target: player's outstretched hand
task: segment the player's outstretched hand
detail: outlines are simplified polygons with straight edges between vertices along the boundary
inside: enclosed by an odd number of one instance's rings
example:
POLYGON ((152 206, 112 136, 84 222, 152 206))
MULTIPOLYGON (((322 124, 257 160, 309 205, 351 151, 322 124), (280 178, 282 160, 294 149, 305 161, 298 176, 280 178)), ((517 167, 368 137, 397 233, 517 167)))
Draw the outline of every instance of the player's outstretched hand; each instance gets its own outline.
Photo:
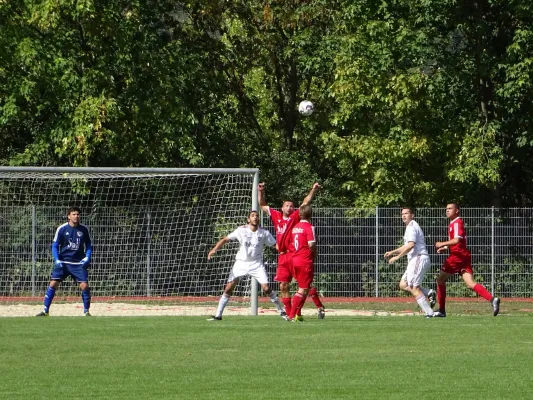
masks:
POLYGON ((320 189, 323 187, 317 182, 315 182, 313 186, 313 189, 316 190, 320 189))
POLYGON ((208 257, 208 261, 209 260, 212 258, 216 251, 214 250, 210 250, 212 251, 209 251, 208 255, 207 259, 208 257))
POLYGON ((384 254, 384 258, 386 259, 390 257, 391 255, 392 257, 392 252, 387 252, 384 254))
POLYGON ((392 264, 396 262, 399 258, 398 256, 393 256, 395 257, 391 257, 388 262, 390 264, 392 264))

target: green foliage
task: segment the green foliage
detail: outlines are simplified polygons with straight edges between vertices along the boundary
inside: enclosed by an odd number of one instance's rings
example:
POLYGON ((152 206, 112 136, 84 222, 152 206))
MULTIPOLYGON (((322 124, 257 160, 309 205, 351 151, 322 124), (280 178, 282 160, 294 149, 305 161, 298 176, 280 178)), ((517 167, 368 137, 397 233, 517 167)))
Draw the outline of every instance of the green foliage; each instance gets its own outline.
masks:
POLYGON ((195 0, 183 4, 169 1, 14 1, 0 2, 0 112, 1 164, 19 165, 131 166, 160 167, 259 167, 276 203, 283 197, 301 197, 315 180, 325 183, 320 205, 386 206, 408 202, 428 206, 440 205, 451 197, 469 205, 530 205, 533 187, 528 177, 533 165, 530 155, 533 145, 533 34, 530 3, 498 0, 471 4, 445 0, 379 2, 374 0, 357 1, 195 0), (297 105, 304 98, 315 102, 316 113, 305 119, 297 113, 297 105))

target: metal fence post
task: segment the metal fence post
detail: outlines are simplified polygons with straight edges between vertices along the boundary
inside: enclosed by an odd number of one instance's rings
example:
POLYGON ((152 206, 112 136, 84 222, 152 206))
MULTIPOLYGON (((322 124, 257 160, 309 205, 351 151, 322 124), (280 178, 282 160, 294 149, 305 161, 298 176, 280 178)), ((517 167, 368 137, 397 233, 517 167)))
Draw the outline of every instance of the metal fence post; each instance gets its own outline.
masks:
POLYGON ((146 291, 147 297, 152 297, 151 284, 151 279, 150 281, 151 275, 151 216, 150 211, 147 211, 147 246, 146 269, 147 274, 146 281, 146 291))
POLYGON ((34 204, 32 206, 32 273, 31 278, 32 296, 35 297, 36 295, 36 265, 37 261, 36 242, 36 223, 37 225, 36 216, 36 208, 34 204))
POLYGON ((491 290, 494 297, 495 289, 495 227, 494 210, 495 212, 494 206, 492 206, 491 211, 491 290))
POLYGON ((379 209, 377 205, 376 207, 375 232, 375 238, 376 242, 375 249, 376 252, 375 257, 375 286, 376 284, 375 291, 375 297, 379 297, 379 209))

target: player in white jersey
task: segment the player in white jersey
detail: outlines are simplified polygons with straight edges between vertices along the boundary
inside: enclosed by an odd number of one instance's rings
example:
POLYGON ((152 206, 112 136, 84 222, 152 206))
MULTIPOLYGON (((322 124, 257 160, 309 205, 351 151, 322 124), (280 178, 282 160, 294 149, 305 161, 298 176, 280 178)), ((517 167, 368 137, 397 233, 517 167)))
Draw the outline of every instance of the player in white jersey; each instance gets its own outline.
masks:
POLYGON ((259 213, 254 210, 249 213, 248 220, 248 225, 241 226, 231 233, 217 242, 217 244, 208 252, 208 261, 212 258, 215 252, 231 240, 239 241, 240 247, 236 255, 236 261, 229 275, 228 280, 223 293, 219 301, 218 307, 215 315, 208 320, 212 321, 221 320, 223 312, 235 287, 243 276, 249 275, 256 279, 261 286, 264 292, 268 295, 282 317, 287 320, 289 320, 276 294, 268 285, 268 279, 265 268, 263 264, 263 255, 265 246, 273 247, 277 242, 268 230, 259 227, 259 213))
POLYGON ((430 265, 429 255, 426 248, 424 234, 418 223, 414 219, 414 211, 410 208, 406 207, 401 209, 401 214, 402 220, 406 226, 404 237, 404 245, 391 251, 385 253, 384 257, 389 259, 390 265, 401 257, 407 254, 408 262, 407 268, 400 281, 399 285, 400 289, 410 292, 414 297, 428 318, 433 316, 434 313, 432 308, 435 304, 436 300, 436 296, 435 291, 425 288, 421 286, 426 271, 430 265), (429 303, 426 298, 427 295, 429 303))

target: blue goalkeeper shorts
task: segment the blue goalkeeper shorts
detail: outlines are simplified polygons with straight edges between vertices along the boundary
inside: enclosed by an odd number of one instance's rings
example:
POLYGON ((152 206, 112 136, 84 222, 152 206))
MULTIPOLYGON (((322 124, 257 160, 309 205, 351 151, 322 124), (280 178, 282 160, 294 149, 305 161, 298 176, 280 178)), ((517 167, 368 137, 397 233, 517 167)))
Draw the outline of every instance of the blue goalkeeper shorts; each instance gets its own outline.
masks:
POLYGON ((78 282, 88 282, 88 271, 86 267, 79 265, 74 265, 62 263, 60 267, 55 267, 52 271, 50 276, 50 280, 62 281, 70 276, 78 282))

